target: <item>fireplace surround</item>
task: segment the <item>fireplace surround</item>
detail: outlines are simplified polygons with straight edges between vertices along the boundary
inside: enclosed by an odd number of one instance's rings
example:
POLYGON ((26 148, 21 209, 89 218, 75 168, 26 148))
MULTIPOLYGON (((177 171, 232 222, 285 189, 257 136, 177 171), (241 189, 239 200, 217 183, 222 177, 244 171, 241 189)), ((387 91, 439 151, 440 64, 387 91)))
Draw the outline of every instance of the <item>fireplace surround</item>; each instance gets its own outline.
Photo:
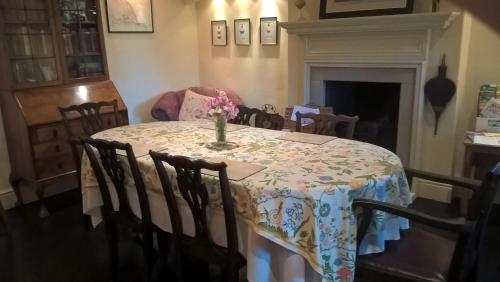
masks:
POLYGON ((401 84, 399 116, 398 131, 397 153, 401 159, 404 165, 419 168, 422 149, 422 139, 424 103, 423 86, 425 81, 431 40, 432 30, 446 29, 459 14, 451 12, 449 13, 427 13, 353 18, 288 22, 281 23, 282 28, 287 29, 288 33, 298 35, 303 39, 303 68, 304 80, 303 99, 304 103, 321 104, 322 94, 317 93, 324 93, 325 81, 348 81, 397 83, 401 84))

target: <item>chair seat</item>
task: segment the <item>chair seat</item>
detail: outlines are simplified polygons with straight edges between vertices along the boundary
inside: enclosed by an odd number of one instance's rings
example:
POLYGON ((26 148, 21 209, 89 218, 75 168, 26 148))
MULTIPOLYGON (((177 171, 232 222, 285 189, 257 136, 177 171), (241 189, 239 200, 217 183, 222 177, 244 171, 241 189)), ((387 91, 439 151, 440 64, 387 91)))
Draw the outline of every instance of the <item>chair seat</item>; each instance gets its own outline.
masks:
POLYGON ((423 281, 442 282, 447 281, 448 272, 453 254, 456 242, 452 240, 421 229, 413 226, 410 230, 402 231, 401 240, 386 242, 386 247, 384 253, 358 256, 357 261, 356 272, 359 277, 365 277, 370 280, 375 281, 423 281))
POLYGON ((232 257, 228 254, 228 249, 214 244, 207 244, 203 242, 187 236, 182 239, 183 252, 185 252, 188 256, 222 266, 226 266, 228 262, 232 262, 235 269, 238 269, 246 265, 246 261, 244 257, 238 252, 236 256, 232 257))

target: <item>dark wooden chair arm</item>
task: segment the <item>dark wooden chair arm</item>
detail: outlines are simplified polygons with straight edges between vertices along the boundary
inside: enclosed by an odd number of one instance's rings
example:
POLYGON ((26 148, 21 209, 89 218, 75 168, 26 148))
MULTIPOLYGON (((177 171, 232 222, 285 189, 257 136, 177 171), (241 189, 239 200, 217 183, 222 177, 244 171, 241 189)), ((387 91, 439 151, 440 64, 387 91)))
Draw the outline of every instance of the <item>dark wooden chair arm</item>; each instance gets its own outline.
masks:
POLYGON ((402 217, 432 227, 457 233, 470 232, 473 230, 473 224, 464 218, 458 218, 446 219, 433 216, 414 210, 396 205, 368 199, 355 199, 353 202, 353 209, 362 208, 362 213, 361 222, 359 226, 358 237, 358 247, 365 235, 371 222, 372 216, 374 210, 386 212, 390 214, 402 217))
POLYGON ((481 183, 480 181, 472 179, 459 177, 449 176, 438 174, 427 172, 409 168, 405 168, 405 173, 409 182, 412 182, 413 177, 424 179, 454 186, 459 187, 467 188, 474 191, 480 187, 481 183))

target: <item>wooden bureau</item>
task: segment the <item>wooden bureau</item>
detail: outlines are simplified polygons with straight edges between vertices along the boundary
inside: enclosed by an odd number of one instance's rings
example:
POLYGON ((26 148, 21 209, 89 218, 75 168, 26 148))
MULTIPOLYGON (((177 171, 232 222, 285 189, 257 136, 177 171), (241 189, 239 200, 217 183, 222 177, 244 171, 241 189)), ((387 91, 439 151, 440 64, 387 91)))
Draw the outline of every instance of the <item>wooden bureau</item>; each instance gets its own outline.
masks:
MULTIPOLYGON (((11 168, 10 182, 18 198, 18 204, 23 203, 22 196, 20 189, 21 184, 26 184, 34 189, 41 204, 40 216, 44 216, 48 214, 43 202, 45 186, 50 183, 68 175, 75 174, 75 166, 70 147, 67 141, 66 132, 58 108, 88 102, 109 101, 117 99, 122 125, 128 124, 128 114, 125 104, 111 80, 75 85, 66 85, 10 91, 3 91, 0 96, 2 112, 11 168)), ((81 131, 79 120, 71 120, 75 132, 81 131)), ((106 128, 116 127, 110 114, 106 128)))

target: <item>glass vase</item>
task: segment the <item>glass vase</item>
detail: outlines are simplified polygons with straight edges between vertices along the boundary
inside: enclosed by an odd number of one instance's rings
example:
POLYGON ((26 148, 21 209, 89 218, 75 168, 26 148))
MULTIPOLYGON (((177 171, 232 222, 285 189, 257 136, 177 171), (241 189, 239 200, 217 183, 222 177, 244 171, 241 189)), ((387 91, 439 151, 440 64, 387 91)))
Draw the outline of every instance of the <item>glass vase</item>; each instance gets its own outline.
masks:
POLYGON ((226 115, 221 114, 223 115, 215 115, 214 118, 216 141, 217 146, 221 147, 225 145, 226 143, 226 135, 227 119, 226 115))

